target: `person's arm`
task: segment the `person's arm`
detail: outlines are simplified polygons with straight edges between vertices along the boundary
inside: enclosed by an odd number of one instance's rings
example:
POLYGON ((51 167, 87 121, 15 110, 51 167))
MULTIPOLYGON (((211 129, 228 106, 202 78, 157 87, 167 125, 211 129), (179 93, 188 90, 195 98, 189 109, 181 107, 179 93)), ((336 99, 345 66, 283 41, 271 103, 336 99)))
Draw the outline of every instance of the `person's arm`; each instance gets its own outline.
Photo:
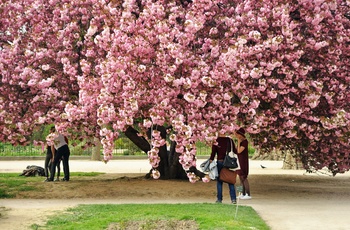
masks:
POLYGON ((216 145, 212 145, 212 151, 210 157, 210 161, 211 163, 214 159, 217 152, 217 146, 216 145))
POLYGON ((242 144, 241 146, 242 142, 240 141, 238 141, 237 148, 237 154, 239 154, 243 152, 245 148, 242 144))
POLYGON ((65 135, 64 137, 65 141, 67 144, 68 145, 69 144, 68 139, 65 135))

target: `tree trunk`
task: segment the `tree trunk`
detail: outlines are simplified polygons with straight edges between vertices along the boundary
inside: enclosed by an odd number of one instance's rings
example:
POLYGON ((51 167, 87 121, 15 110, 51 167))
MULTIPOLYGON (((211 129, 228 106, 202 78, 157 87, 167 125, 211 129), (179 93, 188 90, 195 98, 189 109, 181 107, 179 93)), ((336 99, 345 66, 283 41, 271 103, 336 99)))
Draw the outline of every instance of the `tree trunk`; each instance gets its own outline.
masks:
POLYGON ((283 162, 283 169, 293 169, 295 170, 304 169, 303 165, 301 161, 301 160, 296 157, 295 157, 289 152, 287 152, 285 156, 285 158, 283 162))
MULTIPOLYGON (((176 143, 172 141, 169 152, 166 145, 160 147, 158 154, 160 158, 160 163, 157 169, 161 174, 160 179, 188 179, 185 171, 182 166, 179 162, 179 156, 180 154, 175 151, 176 143)), ((138 135, 138 131, 131 127, 128 127, 126 131, 125 130, 125 135, 137 146, 143 151, 147 154, 147 153, 151 148, 150 143, 143 137, 138 135)), ((153 129, 161 132, 161 137, 166 140, 166 128, 163 126, 154 126, 153 129)), ((191 167, 189 171, 194 173, 200 177, 204 177, 205 174, 201 172, 194 167, 191 167)), ((150 178, 152 169, 150 171, 145 177, 150 178)), ((147 134, 150 139, 151 130, 149 130, 147 134)))
POLYGON ((98 138, 94 138, 95 147, 93 147, 92 151, 91 160, 100 161, 101 159, 101 143, 99 139, 98 138))

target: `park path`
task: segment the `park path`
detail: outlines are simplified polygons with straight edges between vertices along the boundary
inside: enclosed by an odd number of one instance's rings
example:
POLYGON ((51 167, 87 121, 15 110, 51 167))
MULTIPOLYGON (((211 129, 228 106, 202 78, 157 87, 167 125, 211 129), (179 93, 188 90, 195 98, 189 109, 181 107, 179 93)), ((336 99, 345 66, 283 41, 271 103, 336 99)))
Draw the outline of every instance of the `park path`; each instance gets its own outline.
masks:
MULTIPOLYGON (((254 184, 252 184, 253 196, 252 200, 239 201, 239 205, 248 205, 254 208, 273 230, 346 230, 350 228, 350 220, 349 216, 350 212, 350 187, 346 188, 347 193, 344 193, 344 188, 338 191, 337 189, 333 190, 325 185, 324 189, 319 187, 315 188, 310 187, 311 190, 299 188, 294 193, 292 188, 282 188, 272 186, 267 189, 259 191, 254 191, 254 184)), ((81 204, 93 204, 108 203, 112 204, 131 203, 146 203, 141 197, 140 200, 135 200, 91 199, 50 200, 16 199, 0 199, 0 208, 9 210, 5 217, 0 217, 0 229, 13 230, 29 229, 30 223, 44 223, 46 215, 53 213, 58 210, 61 210, 81 204)), ((134 173, 147 173, 150 168, 146 158, 136 160, 113 160, 106 164, 98 161, 82 160, 71 160, 70 165, 71 171, 76 172, 134 173)), ((318 178, 328 177, 324 175, 307 174, 302 170, 282 170, 282 161, 260 161, 254 160, 250 162, 250 169, 251 175, 284 175, 289 176, 298 175, 307 178, 313 177, 318 178), (263 169, 259 165, 263 165, 267 168, 263 169)), ((43 160, 23 161, 0 161, 0 172, 20 172, 28 165, 43 165, 43 160)), ((350 174, 346 173, 335 177, 334 180, 348 187, 350 179, 350 174)), ((199 200, 186 201, 186 200, 160 200, 156 202, 163 203, 213 202, 212 201, 198 198, 199 200)), ((198 164, 205 160, 199 159, 198 164)), ((333 179, 326 178, 328 181, 333 179)))

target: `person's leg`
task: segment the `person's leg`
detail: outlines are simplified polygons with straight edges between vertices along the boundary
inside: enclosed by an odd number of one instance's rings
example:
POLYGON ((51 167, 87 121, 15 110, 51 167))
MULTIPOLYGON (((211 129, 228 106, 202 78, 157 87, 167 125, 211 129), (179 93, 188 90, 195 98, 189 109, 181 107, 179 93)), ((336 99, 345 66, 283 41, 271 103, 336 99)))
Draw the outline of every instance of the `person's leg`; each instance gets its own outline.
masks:
POLYGON ((61 159, 59 159, 57 166, 57 174, 56 181, 59 181, 60 173, 60 169, 61 159))
MULTIPOLYGON (((223 198, 223 191, 222 189, 223 183, 219 178, 218 176, 217 181, 217 201, 215 202, 222 202, 223 198)), ((223 163, 218 161, 217 163, 218 175, 220 175, 221 170, 223 167, 223 163)))
POLYGON ((69 181, 70 179, 69 163, 69 159, 70 153, 69 149, 67 145, 66 145, 61 148, 64 148, 63 157, 62 161, 63 161, 64 178, 65 181, 69 181))
POLYGON ((223 198, 222 193, 223 182, 218 179, 217 180, 217 201, 215 202, 222 202, 223 198))
POLYGON ((58 159, 60 159, 56 156, 58 155, 56 155, 53 161, 52 163, 51 161, 51 168, 49 181, 54 181, 55 174, 55 170, 57 166, 58 162, 58 159))
POLYGON ((233 184, 228 184, 230 195, 231 201, 232 203, 236 203, 236 198, 237 200, 236 195, 235 185, 233 184))
POLYGON ((55 173, 56 168, 58 163, 59 163, 59 161, 62 157, 62 151, 59 150, 61 149, 58 149, 55 155, 53 162, 51 164, 51 168, 50 179, 48 180, 53 181, 54 181, 55 173))
POLYGON ((46 155, 44 166, 45 177, 48 179, 49 177, 50 166, 49 165, 51 158, 49 155, 46 155))
POLYGON ((65 179, 70 180, 70 171, 69 164, 70 150, 67 144, 67 178, 65 179))
POLYGON ((239 178, 240 178, 240 182, 242 186, 242 195, 244 196, 246 193, 244 182, 245 179, 244 176, 240 175, 239 178))
POLYGON ((247 176, 244 181, 244 185, 245 193, 249 196, 251 196, 249 182, 247 178, 247 176))
POLYGON ((244 176, 240 176, 240 178, 243 189, 242 197, 239 198, 241 199, 251 199, 250 189, 249 184, 247 177, 248 176, 242 175, 244 176))

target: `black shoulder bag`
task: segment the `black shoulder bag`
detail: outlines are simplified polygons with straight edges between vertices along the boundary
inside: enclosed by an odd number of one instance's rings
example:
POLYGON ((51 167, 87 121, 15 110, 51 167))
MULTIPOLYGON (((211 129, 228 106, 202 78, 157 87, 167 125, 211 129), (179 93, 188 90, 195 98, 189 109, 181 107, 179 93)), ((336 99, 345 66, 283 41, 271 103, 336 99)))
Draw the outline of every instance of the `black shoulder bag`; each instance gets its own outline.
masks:
POLYGON ((238 157, 236 153, 234 153, 233 148, 233 142, 231 138, 229 138, 229 143, 227 151, 226 150, 226 155, 224 159, 224 164, 223 162, 224 167, 228 168, 232 170, 236 170, 240 169, 239 164, 238 157), (229 149, 230 145, 232 147, 229 149))

